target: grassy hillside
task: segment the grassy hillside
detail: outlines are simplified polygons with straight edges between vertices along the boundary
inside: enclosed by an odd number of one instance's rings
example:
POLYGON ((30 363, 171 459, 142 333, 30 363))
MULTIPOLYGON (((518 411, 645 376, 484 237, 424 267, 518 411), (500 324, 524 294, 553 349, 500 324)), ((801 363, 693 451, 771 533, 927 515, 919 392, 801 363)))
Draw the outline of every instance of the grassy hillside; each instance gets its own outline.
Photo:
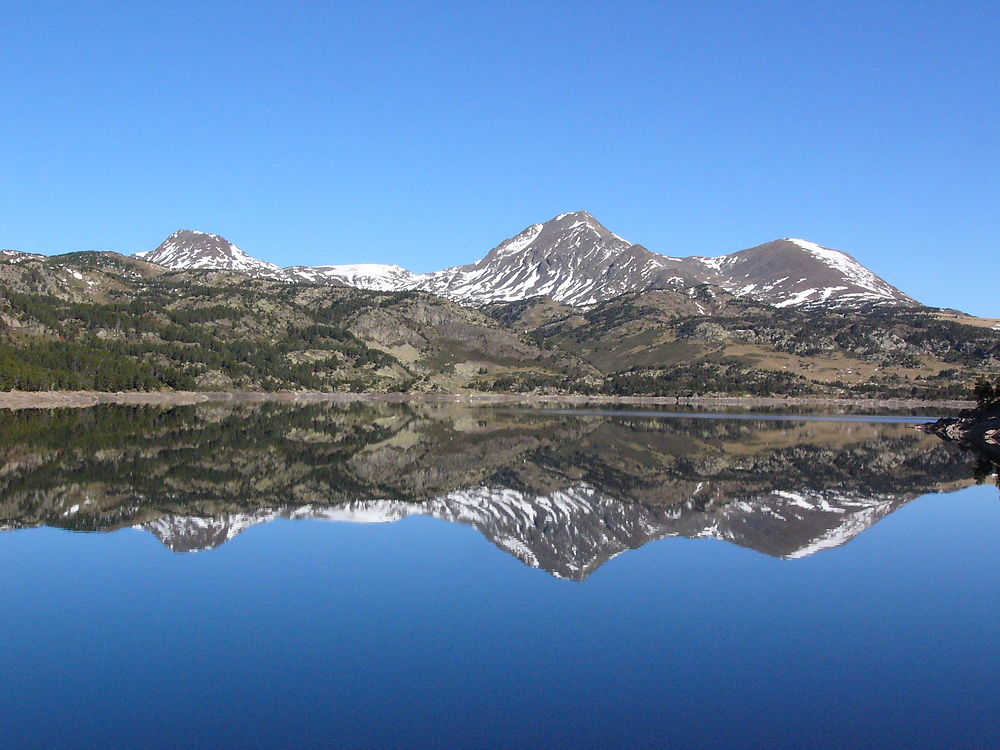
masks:
MULTIPOLYGON (((653 291, 621 297, 588 309, 564 310, 544 298, 488 307, 488 313, 532 334, 541 343, 578 356, 600 370, 603 376, 594 391, 609 394, 696 395, 713 393, 847 395, 931 398, 966 398, 969 383, 982 373, 1000 371, 1000 332, 978 319, 933 309, 872 306, 862 309, 817 311, 773 308, 705 286, 683 291, 653 291)), ((480 387, 507 389, 510 377, 480 383, 480 387)))
POLYGON ((173 271, 117 254, 88 252, 51 257, 6 253, 0 263, 0 389, 195 390, 439 391, 560 392, 635 395, 807 395, 933 398, 962 397, 978 375, 1000 372, 1000 333, 989 322, 938 309, 876 307, 847 311, 807 311, 775 308, 743 299, 709 286, 628 295, 585 309, 538 298, 474 309, 421 292, 368 292, 349 288, 273 282, 221 271, 173 271))
POLYGON ((150 264, 109 254, 83 253, 46 259, 31 256, 0 264, 0 389, 232 389, 356 391, 452 390, 466 388, 470 380, 485 373, 534 372, 552 375, 590 372, 591 367, 571 355, 544 347, 479 312, 424 293, 375 293, 343 288, 263 281, 225 272, 167 272, 150 264))

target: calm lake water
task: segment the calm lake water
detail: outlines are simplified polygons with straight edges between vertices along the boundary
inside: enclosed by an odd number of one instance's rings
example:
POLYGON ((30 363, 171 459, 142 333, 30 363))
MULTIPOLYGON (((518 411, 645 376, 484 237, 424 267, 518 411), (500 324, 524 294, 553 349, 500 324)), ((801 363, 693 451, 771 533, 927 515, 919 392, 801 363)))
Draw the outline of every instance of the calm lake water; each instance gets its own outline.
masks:
POLYGON ((999 747, 1000 497, 987 462, 913 429, 918 416, 899 419, 746 415, 355 405, 217 405, 168 409, 112 406, 74 410, 0 412, 0 626, 7 645, 0 656, 0 745, 15 747, 999 747))

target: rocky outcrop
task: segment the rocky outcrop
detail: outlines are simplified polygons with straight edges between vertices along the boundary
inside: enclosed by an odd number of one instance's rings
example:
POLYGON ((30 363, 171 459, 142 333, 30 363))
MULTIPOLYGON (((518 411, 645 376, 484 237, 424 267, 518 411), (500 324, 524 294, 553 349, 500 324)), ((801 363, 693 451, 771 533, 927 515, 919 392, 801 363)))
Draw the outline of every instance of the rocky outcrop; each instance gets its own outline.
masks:
POLYGON ((937 436, 944 440, 957 443, 962 447, 972 451, 996 463, 1000 463, 1000 405, 994 404, 964 411, 957 417, 940 419, 936 422, 923 426, 924 431, 937 436))

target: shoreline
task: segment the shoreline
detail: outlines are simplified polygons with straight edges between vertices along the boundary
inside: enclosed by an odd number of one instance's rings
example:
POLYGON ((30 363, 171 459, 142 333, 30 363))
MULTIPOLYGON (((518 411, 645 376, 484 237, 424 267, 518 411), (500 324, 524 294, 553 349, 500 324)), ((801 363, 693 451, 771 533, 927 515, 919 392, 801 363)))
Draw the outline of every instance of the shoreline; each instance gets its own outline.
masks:
POLYGON ((1000 462, 1000 403, 989 406, 982 406, 962 412, 958 416, 942 418, 924 427, 924 431, 946 441, 955 443, 982 455, 995 463, 1000 462))
POLYGON ((855 407, 886 409, 938 408, 963 409, 973 406, 975 402, 960 400, 936 400, 802 397, 666 397, 612 396, 465 393, 447 394, 285 392, 254 392, 244 391, 222 392, 181 391, 163 392, 26 391, 0 391, 0 409, 85 408, 102 404, 180 406, 219 402, 254 403, 266 402, 305 403, 327 402, 334 403, 369 402, 402 403, 450 403, 474 405, 505 404, 565 404, 578 406, 583 404, 695 406, 759 406, 763 407, 804 406, 855 407))

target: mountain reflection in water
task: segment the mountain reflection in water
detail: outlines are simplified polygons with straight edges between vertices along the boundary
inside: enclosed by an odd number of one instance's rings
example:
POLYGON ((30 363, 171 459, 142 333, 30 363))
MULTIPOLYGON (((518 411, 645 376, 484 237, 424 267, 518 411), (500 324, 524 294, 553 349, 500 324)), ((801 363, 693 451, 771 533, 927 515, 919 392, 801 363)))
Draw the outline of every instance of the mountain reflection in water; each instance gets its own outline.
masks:
POLYGON ((252 525, 280 518, 386 523, 419 514, 472 526, 503 551, 559 577, 582 580, 610 558, 653 540, 672 536, 720 539, 774 556, 796 558, 843 544, 909 501, 926 493, 954 490, 972 483, 976 459, 904 423, 851 421, 784 421, 771 418, 655 418, 645 415, 358 403, 350 404, 216 404, 171 408, 114 406, 0 413, 0 530, 49 525, 79 531, 107 531, 132 526, 147 529, 176 553, 216 548, 252 525))

